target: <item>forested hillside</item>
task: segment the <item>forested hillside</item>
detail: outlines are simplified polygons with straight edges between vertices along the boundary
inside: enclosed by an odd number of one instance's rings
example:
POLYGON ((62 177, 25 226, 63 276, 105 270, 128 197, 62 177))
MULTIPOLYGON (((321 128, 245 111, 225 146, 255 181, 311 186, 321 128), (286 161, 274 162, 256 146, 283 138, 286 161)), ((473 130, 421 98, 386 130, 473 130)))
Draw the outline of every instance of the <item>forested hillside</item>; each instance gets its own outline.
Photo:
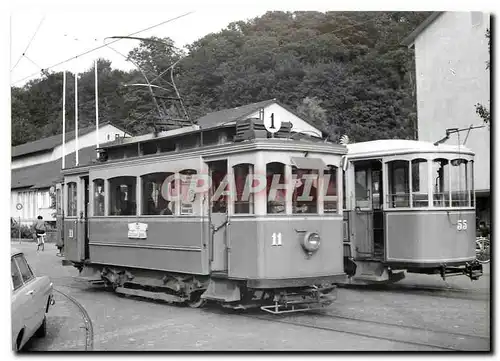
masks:
MULTIPOLYGON (((195 118, 208 112, 275 98, 330 132, 334 140, 346 133, 353 142, 381 138, 413 138, 416 116, 413 78, 414 68, 412 51, 400 45, 401 40, 420 24, 429 14, 424 12, 269 12, 261 17, 248 21, 233 22, 219 33, 209 34, 190 45, 184 54, 167 45, 171 40, 166 38, 153 42, 143 42, 128 54, 129 58, 143 70, 149 80, 166 70, 173 62, 181 58, 175 69, 175 82, 191 117, 195 118)), ((100 121, 111 121, 138 133, 151 131, 151 119, 158 116, 158 110, 147 87, 124 85, 145 82, 143 74, 137 70, 128 72, 114 69, 108 60, 100 59, 98 64, 99 80, 99 109, 100 121)), ((62 132, 62 73, 52 73, 30 82, 21 88, 12 87, 12 146, 62 132)), ((89 63, 89 70, 81 74, 78 83, 79 105, 79 127, 93 124, 95 120, 94 75, 93 65, 89 63)), ((70 130, 74 126, 74 75, 67 73, 67 125, 70 130)), ((170 76, 168 72, 153 84, 169 89, 170 76)), ((164 98, 156 98, 160 108, 169 113, 173 109, 164 98)), ((156 87, 155 94, 164 97, 173 95, 156 87)))

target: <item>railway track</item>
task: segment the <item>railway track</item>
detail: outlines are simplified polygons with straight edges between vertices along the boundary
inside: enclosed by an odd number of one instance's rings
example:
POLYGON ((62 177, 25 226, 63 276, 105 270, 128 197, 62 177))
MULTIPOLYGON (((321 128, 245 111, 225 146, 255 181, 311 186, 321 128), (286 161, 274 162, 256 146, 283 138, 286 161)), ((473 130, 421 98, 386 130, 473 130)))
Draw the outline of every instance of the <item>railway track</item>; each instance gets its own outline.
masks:
MULTIPOLYGON (((416 326, 377 321, 326 313, 324 309, 319 311, 312 311, 299 315, 285 315, 273 316, 252 311, 247 313, 235 313, 241 317, 253 318, 269 322, 276 322, 294 326, 325 331, 343 333, 415 346, 423 347, 446 351, 490 351, 490 337, 478 336, 452 331, 429 329, 416 326)), ((92 324, 84 308, 72 297, 65 294, 59 290, 55 290, 69 299, 79 307, 86 320, 87 330, 87 350, 91 350, 93 346, 93 333, 92 324)), ((75 281, 70 284, 61 285, 62 287, 76 289, 84 291, 89 287, 80 281, 75 281)), ((62 277, 56 281, 68 281, 73 277, 62 277)), ((388 292, 393 292, 393 290, 380 290, 388 292)), ((431 294, 432 296, 441 297, 443 296, 431 294)))
POLYGON ((336 332, 410 345, 429 348, 446 351, 490 351, 490 341, 489 337, 468 335, 460 333, 438 330, 433 330, 412 326, 400 325, 382 322, 340 316, 322 313, 321 311, 315 312, 314 311, 301 315, 271 316, 254 314, 250 315, 244 315, 240 314, 240 316, 271 322, 275 322, 300 327, 330 332, 336 332))
POLYGON ((474 291, 456 288, 447 288, 427 286, 407 285, 393 284, 395 285, 363 285, 343 284, 338 286, 339 288, 357 290, 371 292, 398 293, 421 295, 453 299, 470 300, 472 301, 477 300, 484 300, 488 298, 489 294, 487 293, 482 294, 474 291))
POLYGON ((60 289, 54 288, 54 291, 60 294, 71 302, 78 307, 82 315, 85 325, 86 334, 85 351, 92 351, 94 346, 94 334, 92 321, 84 306, 73 297, 62 291, 60 289))

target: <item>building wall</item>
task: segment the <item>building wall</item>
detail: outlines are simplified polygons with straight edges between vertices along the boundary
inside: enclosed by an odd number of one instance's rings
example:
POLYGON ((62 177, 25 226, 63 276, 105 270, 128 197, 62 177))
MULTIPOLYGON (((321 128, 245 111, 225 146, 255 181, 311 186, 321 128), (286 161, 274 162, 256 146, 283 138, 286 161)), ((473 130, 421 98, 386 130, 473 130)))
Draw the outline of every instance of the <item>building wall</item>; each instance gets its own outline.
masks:
MULTIPOLYGON (((321 136, 321 132, 316 128, 282 107, 278 104, 272 104, 264 108, 264 117, 269 118, 273 112, 275 121, 278 119, 282 122, 291 122, 293 126, 292 127, 293 132, 300 132, 304 131, 311 136, 315 134, 321 136)), ((259 116, 259 111, 249 116, 251 118, 253 117, 258 118, 259 116)))
POLYGON ((51 204, 51 200, 49 192, 49 188, 44 189, 39 189, 37 190, 29 189, 11 190, 11 216, 18 220, 21 218, 21 223, 26 224, 30 224, 34 222, 39 214, 41 215, 45 221, 55 221, 55 219, 52 215, 55 211, 55 209, 50 208, 51 204), (23 204, 23 208, 20 212, 15 208, 18 203, 23 204))
MULTIPOLYGON (((490 74, 486 67, 486 62, 490 57, 488 51, 488 43, 484 33, 490 26, 489 14, 476 12, 446 12, 439 17, 420 34, 415 41, 416 80, 417 92, 418 129, 419 140, 434 142, 444 137, 446 128, 465 128, 471 125, 482 125, 484 121, 475 113, 475 104, 480 103, 489 107, 490 83, 490 74)), ((488 128, 471 130, 465 146, 475 152, 475 189, 481 191, 490 191, 490 133, 488 128)), ((454 133, 445 144, 458 144, 458 136, 454 133)), ((467 136, 467 132, 460 132, 460 145, 467 136)))
MULTIPOLYGON (((50 162, 62 158, 62 144, 55 147, 52 151, 48 151, 42 154, 31 155, 27 155, 18 159, 12 160, 11 169, 20 168, 38 164, 50 162)), ((99 140, 100 144, 114 140, 116 135, 123 136, 123 131, 111 125, 108 124, 99 128, 99 140)), ((79 137, 79 148, 85 148, 96 144, 96 132, 94 131, 79 137)), ((73 152, 76 146, 76 140, 73 139, 65 143, 66 154, 73 152)))

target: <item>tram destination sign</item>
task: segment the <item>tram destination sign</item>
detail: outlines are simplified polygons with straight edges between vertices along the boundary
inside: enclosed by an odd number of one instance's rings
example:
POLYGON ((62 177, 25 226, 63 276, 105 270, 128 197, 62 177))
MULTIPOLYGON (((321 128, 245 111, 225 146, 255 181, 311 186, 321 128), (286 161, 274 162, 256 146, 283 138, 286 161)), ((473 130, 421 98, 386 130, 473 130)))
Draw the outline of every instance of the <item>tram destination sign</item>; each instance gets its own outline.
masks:
POLYGON ((147 233, 148 225, 144 223, 140 223, 136 222, 137 223, 132 223, 128 224, 128 238, 131 239, 146 239, 147 237, 147 233))

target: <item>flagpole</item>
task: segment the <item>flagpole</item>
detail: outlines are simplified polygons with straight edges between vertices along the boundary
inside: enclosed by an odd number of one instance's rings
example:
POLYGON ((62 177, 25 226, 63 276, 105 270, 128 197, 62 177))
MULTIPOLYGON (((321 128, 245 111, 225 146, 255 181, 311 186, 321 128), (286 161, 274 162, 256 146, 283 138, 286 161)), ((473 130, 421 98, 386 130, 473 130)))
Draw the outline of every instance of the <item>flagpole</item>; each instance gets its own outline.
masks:
POLYGON ((66 78, 66 72, 64 69, 63 74, 63 124, 62 133, 63 131, 62 138, 62 169, 65 169, 65 154, 66 156, 65 149, 65 143, 66 137, 65 139, 66 129, 66 78))
POLYGON ((78 152, 78 145, 79 147, 78 140, 78 97, 77 78, 78 74, 79 73, 75 72, 75 148, 76 146, 75 153, 76 158, 75 160, 75 164, 77 167, 79 163, 78 152))
POLYGON ((96 148, 99 148, 99 124, 98 105, 98 77, 97 64, 97 60, 95 60, 95 99, 96 103, 95 107, 96 113, 96 148))

